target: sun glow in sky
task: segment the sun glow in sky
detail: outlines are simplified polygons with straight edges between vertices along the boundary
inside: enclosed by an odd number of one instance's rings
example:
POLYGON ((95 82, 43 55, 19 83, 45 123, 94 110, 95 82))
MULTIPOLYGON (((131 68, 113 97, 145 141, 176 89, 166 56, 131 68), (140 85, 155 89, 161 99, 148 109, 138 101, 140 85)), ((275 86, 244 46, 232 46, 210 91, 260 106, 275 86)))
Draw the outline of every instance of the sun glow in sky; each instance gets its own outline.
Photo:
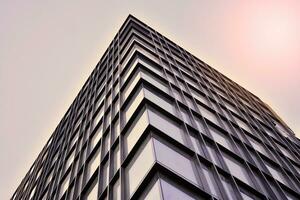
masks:
POLYGON ((299 3, 295 2, 291 5, 283 2, 270 2, 266 1, 265 3, 253 1, 253 3, 247 4, 242 4, 237 7, 235 11, 235 15, 233 21, 235 21, 237 30, 237 37, 240 41, 240 48, 244 49, 246 56, 250 58, 259 65, 264 65, 265 70, 273 69, 277 67, 283 69, 288 66, 291 67, 295 60, 299 60, 299 50, 300 39, 299 35, 300 33, 299 3))

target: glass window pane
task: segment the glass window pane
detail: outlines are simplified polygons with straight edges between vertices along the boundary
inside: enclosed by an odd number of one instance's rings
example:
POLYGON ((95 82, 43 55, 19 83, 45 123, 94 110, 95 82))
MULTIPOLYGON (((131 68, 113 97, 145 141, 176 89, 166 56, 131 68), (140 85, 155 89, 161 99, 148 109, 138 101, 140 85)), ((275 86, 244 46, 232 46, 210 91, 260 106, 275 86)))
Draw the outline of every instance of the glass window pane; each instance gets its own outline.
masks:
POLYGON ((195 120, 197 127, 198 131, 206 135, 207 135, 206 132, 205 127, 204 129, 204 124, 203 120, 202 120, 195 116, 195 120))
POLYGON ((113 170, 114 174, 120 167, 120 153, 119 146, 118 146, 114 149, 113 154, 113 166, 114 166, 113 170))
POLYGON ((90 141, 91 142, 90 147, 91 152, 92 150, 96 145, 99 141, 102 136, 102 131, 103 129, 102 124, 97 130, 93 136, 92 137, 90 141))
POLYGON ((73 148, 72 152, 68 158, 68 159, 66 163, 65 169, 67 170, 73 162, 74 160, 75 155, 75 151, 73 148))
POLYGON ((163 132, 179 142, 184 144, 184 135, 182 130, 179 124, 165 116, 154 111, 150 110, 149 111, 149 116, 150 124, 152 125, 163 132))
POLYGON ((246 183, 250 185, 252 185, 252 183, 248 174, 243 164, 226 154, 224 154, 224 157, 223 157, 229 169, 229 170, 233 175, 241 180, 246 183))
POLYGON ((109 133, 104 137, 103 144, 103 152, 102 156, 104 157, 108 151, 110 147, 110 133, 109 133))
POLYGON ((145 109, 142 113, 140 113, 134 121, 132 127, 129 129, 124 137, 125 147, 125 154, 127 155, 131 150, 140 137, 143 132, 148 125, 148 121, 147 112, 145 109))
POLYGON ((234 118, 237 124, 242 128, 248 132, 252 134, 253 134, 248 125, 243 121, 233 115, 234 118))
POLYGON ((228 198, 230 199, 228 200, 234 200, 236 199, 234 193, 235 195, 235 193, 231 184, 231 181, 223 176, 221 176, 221 181, 226 193, 228 198))
POLYGON ((265 165, 268 169, 271 174, 274 178, 287 185, 287 183, 282 173, 281 172, 278 168, 276 168, 268 163, 265 163, 265 165))
POLYGON ((107 97, 106 101, 107 109, 108 107, 109 106, 110 106, 112 100, 112 96, 110 92, 107 97))
POLYGON ((299 198, 299 196, 294 196, 296 195, 289 193, 291 192, 286 191, 284 192, 288 200, 298 200, 299 198))
POLYGON ((150 83, 154 86, 162 90, 166 93, 169 94, 169 90, 167 86, 162 81, 157 79, 156 77, 150 76, 146 73, 144 72, 141 73, 142 78, 149 82, 150 83))
POLYGON ((124 96, 124 99, 128 99, 127 98, 130 94, 138 82, 140 78, 140 73, 137 73, 134 77, 133 75, 134 79, 132 80, 131 80, 125 88, 123 92, 124 96))
POLYGON ((179 101, 182 102, 182 98, 180 92, 176 89, 172 88, 174 89, 172 90, 175 98, 179 101))
POLYGON ((258 189, 264 194, 268 196, 269 196, 269 192, 267 191, 265 182, 263 182, 261 175, 254 171, 254 177, 256 181, 258 184, 258 189))
POLYGON ((83 198, 85 200, 95 200, 97 199, 98 191, 98 182, 96 178, 90 186, 83 198))
POLYGON ((139 58, 139 63, 141 63, 141 64, 157 74, 161 76, 162 76, 162 70, 155 65, 151 64, 140 59, 139 58))
POLYGON ((110 109, 105 115, 105 130, 111 123, 111 114, 110 109))
POLYGON ((161 183, 162 191, 164 199, 171 200, 193 200, 196 199, 185 192, 174 186, 174 185, 167 182, 163 180, 161 180, 161 183))
POLYGON ((181 107, 180 109, 183 119, 184 122, 188 124, 192 125, 191 122, 189 115, 187 110, 181 107))
POLYGON ((86 181, 88 181, 92 175, 97 169, 100 163, 100 150, 98 149, 95 153, 92 158, 88 163, 86 170, 86 181))
POLYGON ((126 168, 126 172, 128 184, 127 183, 129 196, 131 196, 134 191, 138 185, 150 169, 154 163, 154 158, 152 145, 151 140, 150 140, 134 157, 132 161, 130 163, 126 168))
POLYGON ((119 119, 115 121, 113 127, 113 131, 112 129, 114 136, 114 142, 115 140, 119 135, 120 133, 120 126, 119 119))
POLYGON ((65 178, 61 185, 60 189, 59 198, 63 196, 64 192, 65 193, 69 186, 70 177, 71 173, 68 173, 68 174, 65 178))
POLYGON ((219 194, 218 187, 213 174, 210 168, 206 167, 207 166, 202 166, 203 171, 205 178, 210 190, 211 194, 212 194, 217 197, 219 196, 219 194))
POLYGON ((156 94, 152 91, 150 91, 146 89, 144 89, 144 93, 145 97, 162 108, 163 109, 174 115, 176 114, 175 108, 170 100, 168 100, 161 95, 160 94, 156 94))
MULTIPOLYGON (((52 179, 53 175, 53 170, 54 172, 53 167, 50 173, 47 178, 45 186, 46 185, 48 185, 52 179)), ((25 186, 24 188, 26 188, 25 186)))
POLYGON ((192 144, 197 154, 199 154, 203 156, 204 155, 202 151, 200 143, 196 135, 192 134, 190 136, 192 144))
POLYGON ((239 114, 239 113, 235 107, 230 103, 226 102, 228 101, 223 101, 223 102, 228 110, 232 111, 234 113, 239 114))
POLYGON ((118 180, 114 183, 113 188, 113 200, 121 200, 121 193, 120 180, 118 180))
POLYGON ((102 167, 102 177, 101 175, 102 181, 102 191, 104 191, 104 190, 108 184, 109 182, 109 163, 107 160, 104 165, 102 167))
MULTIPOLYGON (((284 147, 276 143, 276 144, 282 153, 287 157, 295 161, 297 160, 293 157, 293 155, 288 151, 289 150, 284 147)), ((300 171, 299 172, 300 174, 300 171)))
POLYGON ((81 174, 79 175, 77 181, 77 185, 76 198, 81 194, 82 187, 83 177, 83 173, 79 173, 81 174))
POLYGON ((197 91, 191 87, 190 86, 191 90, 192 96, 197 100, 204 104, 208 105, 206 97, 201 93, 197 91))
MULTIPOLYGON (((29 199, 32 199, 35 193, 36 187, 37 186, 35 186, 30 193, 30 195, 29 199)), ((60 195, 60 197, 61 197, 61 196, 60 195)))
POLYGON ((260 142, 257 141, 248 136, 249 137, 247 137, 253 148, 257 151, 263 154, 268 157, 268 154, 265 149, 260 142))
POLYGON ((216 129, 210 126, 209 125, 209 129, 213 138, 215 141, 228 149, 233 151, 233 149, 231 145, 229 136, 224 134, 216 129))
MULTIPOLYGON (((244 200, 253 200, 255 199, 251 197, 250 194, 246 193, 245 191, 241 190, 241 193, 240 193, 243 199, 244 200)), ((257 198, 256 197, 256 199, 257 199, 257 198)))
MULTIPOLYGON (((123 83, 126 82, 127 78, 129 77, 131 73, 135 68, 138 62, 138 59, 137 59, 128 67, 123 75, 123 83)), ((124 67, 127 65, 123 65, 124 67)), ((121 69, 124 70, 124 69, 125 68, 121 69)))
POLYGON ((192 99, 186 95, 185 94, 185 98, 187 103, 189 107, 190 108, 194 110, 196 110, 192 99))
POLYGON ((99 111, 94 119, 94 124, 93 122, 94 126, 94 127, 99 123, 102 118, 104 114, 104 108, 103 103, 99 111))
POLYGON ((138 93, 132 97, 132 98, 129 102, 124 111, 125 115, 125 118, 126 122, 130 119, 132 115, 136 110, 137 108, 140 104, 144 97, 143 90, 141 89, 139 89, 138 93))
POLYGON ((178 173, 187 179, 188 179, 196 184, 197 184, 197 180, 194 172, 195 172, 193 164, 193 162, 185 156, 162 143, 157 140, 154 140, 155 149, 156 155, 156 157, 158 161, 172 170, 178 173))
POLYGON ((219 125, 219 123, 216 117, 215 113, 212 112, 206 108, 198 104, 199 109, 201 113, 203 116, 204 117, 215 124, 219 125))
POLYGON ((211 158, 213 163, 219 166, 220 166, 219 160, 215 150, 213 146, 211 144, 207 143, 206 148, 207 146, 207 150, 209 154, 209 155, 211 158))
POLYGON ((155 181, 157 182, 154 184, 150 190, 143 199, 146 200, 159 200, 163 199, 161 197, 159 181, 155 181))
POLYGON ((115 116, 118 111, 119 113, 119 108, 120 104, 119 106, 120 101, 119 103, 119 97, 118 99, 114 101, 113 105, 114 109, 114 114, 115 116))

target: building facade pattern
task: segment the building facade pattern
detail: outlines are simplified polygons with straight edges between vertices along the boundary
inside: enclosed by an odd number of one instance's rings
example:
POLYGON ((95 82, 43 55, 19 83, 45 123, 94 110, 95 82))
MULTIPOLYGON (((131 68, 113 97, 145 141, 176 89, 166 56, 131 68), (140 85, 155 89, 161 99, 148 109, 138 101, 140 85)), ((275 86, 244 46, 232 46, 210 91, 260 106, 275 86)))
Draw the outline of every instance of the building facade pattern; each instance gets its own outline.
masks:
POLYGON ((40 199, 44 200, 61 199, 111 199, 115 200, 140 199, 230 199, 234 200, 243 199, 247 200, 254 199, 300 199, 300 141, 279 117, 263 102, 257 97, 131 15, 126 20, 68 110, 17 189, 11 199, 40 199))

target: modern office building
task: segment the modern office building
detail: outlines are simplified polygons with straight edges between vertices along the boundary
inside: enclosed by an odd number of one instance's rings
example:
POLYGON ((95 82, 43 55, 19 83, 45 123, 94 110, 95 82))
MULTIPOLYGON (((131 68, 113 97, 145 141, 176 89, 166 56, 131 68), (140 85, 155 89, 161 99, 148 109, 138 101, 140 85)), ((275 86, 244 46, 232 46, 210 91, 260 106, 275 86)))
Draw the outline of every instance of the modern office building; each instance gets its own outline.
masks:
POLYGON ((130 15, 126 20, 70 107, 13 195, 12 199, 40 199, 45 200, 78 199, 82 200, 111 199, 116 200, 139 199, 157 200, 216 199, 244 200, 257 199, 300 199, 300 141, 281 119, 267 105, 254 95, 134 17, 130 15))

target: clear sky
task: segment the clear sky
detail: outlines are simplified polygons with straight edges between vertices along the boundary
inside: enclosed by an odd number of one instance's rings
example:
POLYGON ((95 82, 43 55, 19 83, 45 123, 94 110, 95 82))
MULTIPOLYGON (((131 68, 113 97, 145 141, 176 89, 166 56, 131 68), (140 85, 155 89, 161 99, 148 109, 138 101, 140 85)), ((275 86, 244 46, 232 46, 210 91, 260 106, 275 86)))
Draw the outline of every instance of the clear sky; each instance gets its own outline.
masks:
POLYGON ((217 1, 143 1, 139 0, 126 2, 113 0, 107 1, 81 1, 77 0, 67 1, 53 0, 49 1, 31 0, 24 1, 8 0, 0 0, 0 167, 0 199, 8 199, 13 193, 79 91, 85 81, 104 52, 129 13, 135 16, 258 96, 267 103, 280 115, 299 137, 300 131, 300 78, 300 1, 243 1, 239 0, 217 1))

